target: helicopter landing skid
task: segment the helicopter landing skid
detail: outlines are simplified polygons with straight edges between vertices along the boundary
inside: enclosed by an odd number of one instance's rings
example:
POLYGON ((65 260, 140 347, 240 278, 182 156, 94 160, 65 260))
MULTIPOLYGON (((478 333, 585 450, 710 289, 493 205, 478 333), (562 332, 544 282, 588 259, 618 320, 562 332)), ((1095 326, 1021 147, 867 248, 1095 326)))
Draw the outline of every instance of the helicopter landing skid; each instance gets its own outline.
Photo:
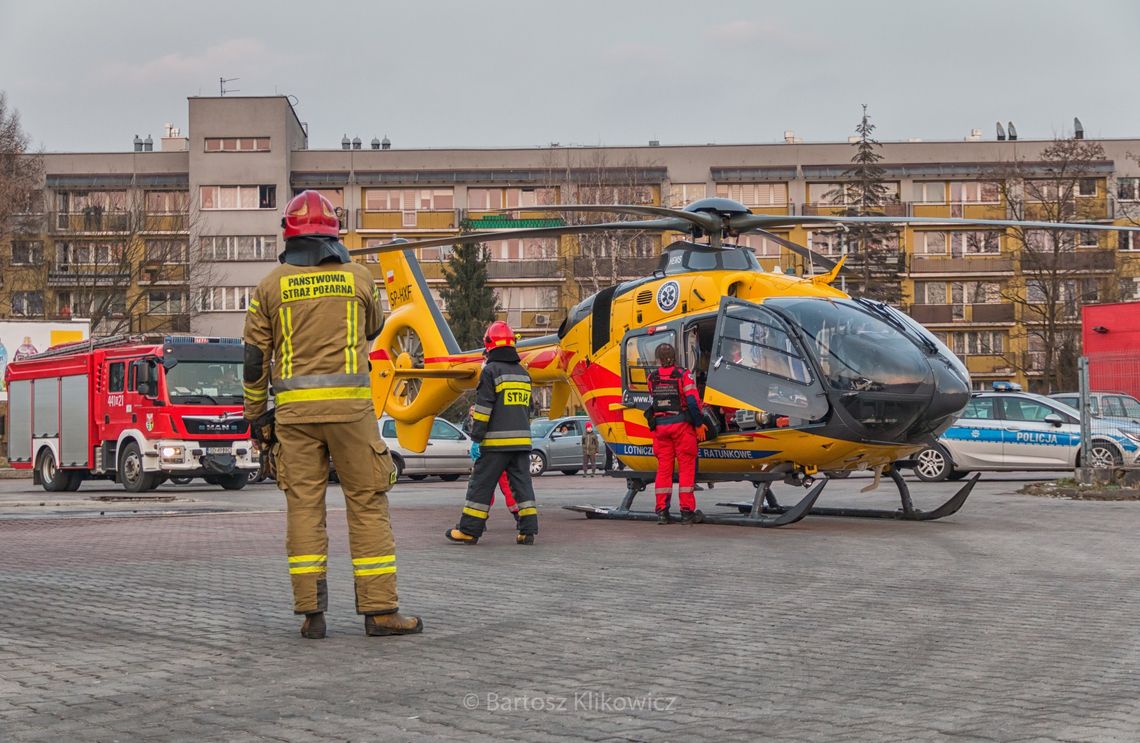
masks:
MULTIPOLYGON (((962 507, 980 477, 978 472, 968 481, 947 501, 933 510, 925 511, 914 507, 908 487, 897 469, 892 468, 888 474, 897 487, 900 495, 901 506, 898 510, 846 508, 813 508, 809 514, 815 516, 828 516, 872 518, 919 521, 928 521, 943 518, 954 514, 962 507)), ((779 504, 768 488, 761 510, 765 514, 780 514, 797 510, 799 505, 788 507, 779 504)), ((751 513, 756 508, 755 503, 741 502, 718 503, 718 505, 738 508, 740 513, 751 513)))
MULTIPOLYGON (((767 477, 763 479, 747 478, 756 486, 756 494, 751 504, 721 504, 739 507, 742 515, 710 513, 703 514, 703 523, 771 528, 785 526, 798 522, 810 512, 827 483, 826 479, 816 483, 796 505, 789 507, 780 506, 771 494, 770 485, 775 478, 767 477)), ((646 488, 650 480, 643 477, 630 477, 628 473, 611 473, 611 475, 626 477, 627 491, 621 503, 617 508, 586 505, 564 506, 567 510, 584 513, 588 519, 597 519, 657 521, 658 517, 654 511, 632 511, 634 496, 646 488)), ((702 482, 706 481, 706 475, 698 477, 702 482)), ((731 478, 715 478, 726 481, 731 478)))

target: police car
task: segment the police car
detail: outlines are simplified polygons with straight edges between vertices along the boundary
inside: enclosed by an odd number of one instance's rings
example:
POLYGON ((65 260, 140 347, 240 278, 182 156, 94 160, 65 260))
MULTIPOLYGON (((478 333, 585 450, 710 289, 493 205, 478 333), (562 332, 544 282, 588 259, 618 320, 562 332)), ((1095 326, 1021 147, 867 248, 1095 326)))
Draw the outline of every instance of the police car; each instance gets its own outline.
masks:
MULTIPOLYGON (((957 480, 974 471, 1071 470, 1080 465, 1080 424, 1078 411, 1054 399, 1021 391, 1019 386, 1009 383, 994 383, 994 392, 975 394, 956 423, 939 437, 936 443, 920 451, 914 458, 914 473, 923 481, 957 480)), ((1140 462, 1140 425, 1120 420, 1093 419, 1088 463, 1094 467, 1110 467, 1140 462)))

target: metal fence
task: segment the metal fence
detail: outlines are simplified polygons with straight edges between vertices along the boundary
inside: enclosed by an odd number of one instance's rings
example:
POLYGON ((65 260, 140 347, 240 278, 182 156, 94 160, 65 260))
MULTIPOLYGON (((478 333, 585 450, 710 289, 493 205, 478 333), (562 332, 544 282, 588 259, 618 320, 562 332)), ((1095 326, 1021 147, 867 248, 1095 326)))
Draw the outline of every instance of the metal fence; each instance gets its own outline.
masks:
POLYGON ((1117 467, 1140 468, 1140 460, 1131 449, 1140 446, 1140 351, 1120 351, 1091 354, 1080 357, 1078 367, 1078 407, 1080 416, 1081 463, 1098 465, 1094 450, 1097 440, 1109 437, 1119 441, 1123 448, 1118 457, 1117 467))

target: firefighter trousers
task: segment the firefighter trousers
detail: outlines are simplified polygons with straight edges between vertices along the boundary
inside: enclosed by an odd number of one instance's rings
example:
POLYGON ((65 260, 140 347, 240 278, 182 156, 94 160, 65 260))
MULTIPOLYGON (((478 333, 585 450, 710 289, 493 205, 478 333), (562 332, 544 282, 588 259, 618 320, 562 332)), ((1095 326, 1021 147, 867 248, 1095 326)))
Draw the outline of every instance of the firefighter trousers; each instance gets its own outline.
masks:
POLYGON ((460 531, 474 537, 481 536, 485 528, 495 488, 501 475, 505 473, 518 508, 518 529, 520 534, 538 534, 537 512, 529 469, 529 451, 491 451, 483 449, 480 457, 475 461, 472 473, 469 479, 466 500, 458 526, 460 531))
POLYGON ((695 510, 694 488, 697 462, 698 444, 694 427, 686 421, 657 425, 653 432, 653 449, 658 463, 655 481, 656 510, 668 509, 671 501, 674 466, 675 461, 677 466, 678 498, 682 512, 695 510))
POLYGON ((398 610, 395 544, 389 518, 387 491, 391 486, 395 470, 385 444, 380 440, 375 420, 370 412, 357 421, 330 423, 276 423, 278 442, 274 449, 278 485, 287 495, 287 553, 294 598, 294 611, 299 614, 327 610, 326 572, 328 557, 325 499, 331 454, 345 499, 357 610, 362 615, 392 614, 398 610))

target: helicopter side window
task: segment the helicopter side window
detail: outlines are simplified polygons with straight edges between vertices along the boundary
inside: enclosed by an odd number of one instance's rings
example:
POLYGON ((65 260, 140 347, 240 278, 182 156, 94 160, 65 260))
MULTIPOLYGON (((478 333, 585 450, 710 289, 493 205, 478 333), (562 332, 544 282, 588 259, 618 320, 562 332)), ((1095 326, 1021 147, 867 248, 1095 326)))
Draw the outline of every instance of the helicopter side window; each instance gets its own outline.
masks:
POLYGON ((626 389, 633 391, 648 391, 648 376, 657 366, 654 355, 657 347, 662 344, 667 343, 676 346, 676 333, 671 330, 634 335, 626 339, 624 356, 626 389))
POLYGON ((717 253, 711 251, 699 250, 692 250, 686 254, 685 266, 690 271, 699 271, 714 270, 718 268, 718 258, 717 253))
POLYGON ((745 307, 732 307, 726 317, 724 338, 721 344, 725 351, 724 360, 732 364, 758 370, 784 379, 806 385, 813 381, 808 367, 800 357, 788 335, 769 317, 752 312, 745 307))
POLYGON ((724 269, 729 270, 759 270, 760 266, 752 253, 745 249, 735 249, 737 250, 728 251, 721 254, 724 269))

